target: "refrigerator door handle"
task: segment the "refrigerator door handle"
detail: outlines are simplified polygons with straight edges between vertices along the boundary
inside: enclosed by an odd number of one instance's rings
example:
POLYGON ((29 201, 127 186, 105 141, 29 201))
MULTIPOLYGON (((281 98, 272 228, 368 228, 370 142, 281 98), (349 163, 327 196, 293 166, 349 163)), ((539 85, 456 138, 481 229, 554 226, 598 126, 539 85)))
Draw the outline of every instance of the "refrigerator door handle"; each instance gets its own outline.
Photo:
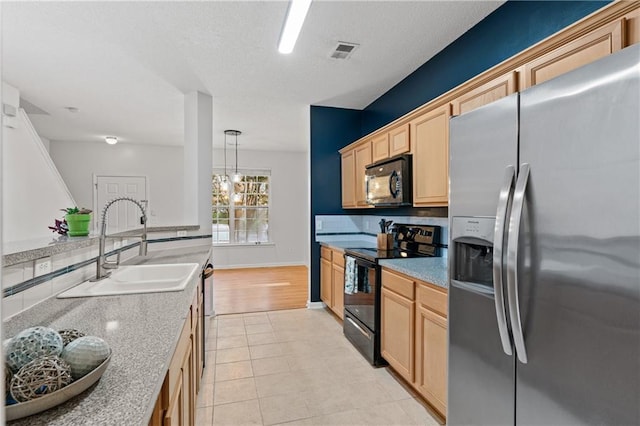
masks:
POLYGON ((524 204, 526 189, 530 171, 530 167, 528 163, 523 163, 520 167, 519 174, 515 188, 513 202, 512 211, 509 226, 509 232, 507 250, 507 290, 509 310, 513 337, 517 356, 520 362, 524 364, 528 362, 521 319, 518 295, 518 254, 519 232, 524 204))
POLYGON ((510 165, 506 167, 503 183, 501 187, 497 209, 494 234, 493 271, 493 276, 494 298, 498 328, 501 342, 504 353, 508 355, 513 355, 506 318, 506 313, 503 290, 504 288, 503 279, 503 248, 504 232, 506 224, 506 218, 508 205, 515 179, 515 170, 514 166, 510 165))

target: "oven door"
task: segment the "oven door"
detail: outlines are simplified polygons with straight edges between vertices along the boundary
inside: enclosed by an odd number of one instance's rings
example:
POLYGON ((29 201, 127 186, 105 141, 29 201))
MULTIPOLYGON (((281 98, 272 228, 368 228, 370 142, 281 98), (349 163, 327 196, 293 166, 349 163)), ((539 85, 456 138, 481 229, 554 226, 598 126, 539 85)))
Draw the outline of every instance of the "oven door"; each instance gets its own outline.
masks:
POLYGON ((375 314, 376 292, 376 264, 363 259, 345 255, 345 281, 344 308, 354 317, 371 330, 375 332, 375 314))

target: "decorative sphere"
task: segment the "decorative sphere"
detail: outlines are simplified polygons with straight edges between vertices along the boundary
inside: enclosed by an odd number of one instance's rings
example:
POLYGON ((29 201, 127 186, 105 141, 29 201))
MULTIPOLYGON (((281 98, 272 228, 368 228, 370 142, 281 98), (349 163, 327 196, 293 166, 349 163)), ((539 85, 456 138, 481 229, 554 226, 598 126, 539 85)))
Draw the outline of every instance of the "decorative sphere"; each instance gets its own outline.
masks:
POLYGON ((45 356, 32 361, 24 365, 13 377, 9 387, 11 396, 18 402, 25 402, 56 391, 71 383, 72 379, 69 365, 63 360, 56 356, 45 356))
POLYGON ((59 356, 63 348, 63 341, 58 332, 50 328, 38 326, 23 330, 11 339, 6 348, 6 361, 10 369, 15 373, 24 365, 38 358, 45 356, 59 356))
POLYGON ((65 346, 72 341, 80 337, 86 336, 85 335, 85 334, 78 330, 74 329, 64 329, 58 331, 61 336, 62 337, 64 346, 65 346))
POLYGON ((64 349, 61 356, 71 367, 71 374, 74 379, 79 379, 93 370, 103 362, 110 355, 110 349, 108 344, 101 338, 94 336, 84 336, 70 342, 64 349))

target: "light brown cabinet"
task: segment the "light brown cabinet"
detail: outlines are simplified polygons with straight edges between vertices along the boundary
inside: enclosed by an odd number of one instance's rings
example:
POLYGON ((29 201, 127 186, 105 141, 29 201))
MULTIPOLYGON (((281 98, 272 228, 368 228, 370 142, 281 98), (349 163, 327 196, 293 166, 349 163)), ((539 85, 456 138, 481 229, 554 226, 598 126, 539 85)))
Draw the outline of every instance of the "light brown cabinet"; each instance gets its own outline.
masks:
POLYGON ((368 142, 356 147, 354 151, 355 157, 355 186, 356 206, 359 207, 372 207, 366 203, 366 199, 365 178, 366 166, 372 163, 371 143, 368 142))
POLYGON ((514 93, 517 91, 517 73, 514 71, 501 76, 465 93, 452 101, 453 115, 459 115, 495 101, 499 99, 514 93))
POLYGON ((341 154, 341 180, 342 202, 343 208, 352 208, 356 207, 356 194, 355 190, 356 186, 355 178, 355 155, 353 150, 350 150, 341 154))
POLYGON ((573 41, 563 45, 545 54, 530 61, 524 65, 524 89, 548 80, 618 51, 624 47, 624 19, 621 19, 601 27, 573 41))
POLYGON ((149 424, 153 426, 186 426, 195 424, 195 404, 200 385, 200 378, 203 370, 202 349, 202 324, 200 320, 202 309, 201 289, 199 285, 196 294, 187 314, 179 339, 157 400, 149 424))
POLYGON ((378 135, 372 139, 372 162, 376 162, 385 159, 389 157, 389 134, 385 132, 385 133, 378 135))
POLYGON ((407 123, 402 125, 401 125, 394 128, 389 131, 389 157, 393 157, 410 151, 410 147, 409 124, 407 123))
POLYGON ((447 206, 448 202, 449 124, 449 119, 451 115, 451 104, 446 104, 421 115, 410 122, 410 134, 413 158, 413 203, 415 207, 428 206, 447 206))
POLYGON ((326 247, 321 247, 321 260, 320 275, 321 287, 320 292, 321 300, 341 319, 343 319, 344 311, 344 257, 343 253, 337 250, 333 250, 326 247))
POLYGON ((382 285, 381 302, 381 352, 383 357, 396 372, 415 388, 422 397, 444 417, 446 416, 447 371, 448 341, 447 336, 447 290, 384 268, 381 274, 382 285))

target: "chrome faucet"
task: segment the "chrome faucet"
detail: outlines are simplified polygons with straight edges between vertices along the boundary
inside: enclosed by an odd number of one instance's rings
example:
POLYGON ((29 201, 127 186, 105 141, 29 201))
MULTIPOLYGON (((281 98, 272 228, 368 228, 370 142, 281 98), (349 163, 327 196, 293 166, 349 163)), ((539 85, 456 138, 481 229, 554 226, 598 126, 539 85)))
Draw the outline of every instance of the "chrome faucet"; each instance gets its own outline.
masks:
POLYGON ((111 272, 107 270, 119 268, 120 252, 117 253, 117 261, 108 261, 105 254, 106 230, 106 220, 107 212, 110 206, 119 201, 130 201, 139 207, 142 213, 143 230, 142 232, 139 253, 140 256, 147 256, 147 219, 144 207, 139 201, 129 197, 119 197, 108 202, 103 209, 101 219, 101 230, 99 238, 99 253, 97 261, 96 277, 90 281, 97 281, 109 276, 111 272))

